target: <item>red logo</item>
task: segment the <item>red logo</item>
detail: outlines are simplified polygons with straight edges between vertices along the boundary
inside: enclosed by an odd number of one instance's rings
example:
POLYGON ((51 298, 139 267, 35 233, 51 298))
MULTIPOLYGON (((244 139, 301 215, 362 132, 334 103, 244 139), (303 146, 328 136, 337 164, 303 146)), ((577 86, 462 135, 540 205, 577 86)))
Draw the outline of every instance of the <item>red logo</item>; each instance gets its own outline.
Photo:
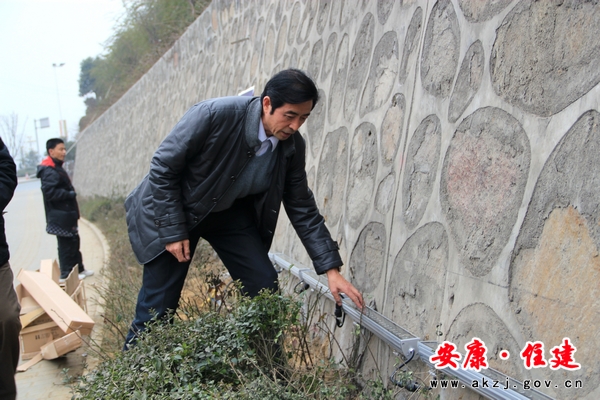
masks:
POLYGON ((478 371, 482 368, 488 368, 486 353, 487 353, 487 349, 484 343, 480 339, 475 337, 472 341, 466 344, 465 348, 467 352, 463 364, 463 368, 468 369, 472 369, 478 371))
POLYGON ((445 341, 439 345, 434 354, 435 355, 430 356, 430 362, 434 364, 437 369, 441 369, 449 366, 452 369, 458 369, 458 364, 452 359, 456 358, 458 360, 462 357, 456 350, 456 346, 452 343, 445 341))
POLYGON ((544 357, 544 345, 542 341, 530 342, 528 341, 524 349, 520 354, 525 363, 525 367, 528 369, 535 368, 539 368, 547 366, 547 362, 544 357))
POLYGON ((570 338, 563 338, 563 344, 555 347, 551 349, 551 352, 554 357, 549 360, 551 369, 556 370, 562 368, 569 370, 577 370, 581 368, 580 364, 575 362, 572 354, 576 351, 576 347, 570 343, 570 338))

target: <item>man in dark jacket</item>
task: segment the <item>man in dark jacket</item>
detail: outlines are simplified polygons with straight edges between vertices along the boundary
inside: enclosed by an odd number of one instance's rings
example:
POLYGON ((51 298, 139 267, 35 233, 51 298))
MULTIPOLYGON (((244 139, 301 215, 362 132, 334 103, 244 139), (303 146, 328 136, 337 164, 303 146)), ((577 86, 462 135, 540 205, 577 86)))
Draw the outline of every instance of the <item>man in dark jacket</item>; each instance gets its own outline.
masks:
POLYGON ((93 275, 93 271, 85 270, 80 249, 80 240, 77 222, 79 218, 79 211, 75 192, 67 173, 62 167, 66 154, 66 150, 63 139, 58 138, 48 139, 46 146, 48 155, 38 167, 37 177, 41 179, 41 189, 43 194, 47 225, 46 230, 49 234, 56 235, 58 244, 58 251, 61 279, 66 279, 75 265, 78 265, 79 279, 93 275))
POLYGON ((0 139, 0 361, 0 399, 16 399, 16 387, 14 378, 19 358, 19 336, 21 325, 19 317, 20 307, 13 285, 13 274, 9 262, 9 248, 5 237, 4 220, 3 216, 4 210, 12 198, 17 184, 16 166, 1 138, 0 139))
POLYGON ((327 274, 330 289, 337 302, 341 304, 340 293, 344 293, 359 306, 363 306, 362 295, 339 272, 342 263, 337 244, 331 237, 308 186, 305 169, 305 142, 297 131, 309 116, 319 97, 315 83, 301 71, 292 69, 279 72, 268 81, 260 98, 240 97, 217 98, 198 103, 187 112, 161 144, 152 159, 149 173, 125 201, 130 241, 139 263, 144 264, 143 284, 138 297, 135 317, 126 340, 126 346, 153 316, 163 317, 177 308, 181 292, 191 259, 200 237, 208 241, 220 257, 233 279, 241 281, 243 292, 254 297, 262 289, 277 290, 277 274, 268 255, 282 201, 289 218, 312 260, 317 274, 327 274))

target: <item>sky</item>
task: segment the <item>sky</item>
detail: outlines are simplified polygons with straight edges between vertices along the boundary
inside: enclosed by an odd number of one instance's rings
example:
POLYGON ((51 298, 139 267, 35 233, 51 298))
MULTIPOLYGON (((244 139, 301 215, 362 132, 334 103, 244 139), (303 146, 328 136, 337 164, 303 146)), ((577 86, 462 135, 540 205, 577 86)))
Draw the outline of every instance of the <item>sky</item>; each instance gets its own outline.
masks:
POLYGON ((36 150, 34 120, 49 118, 50 127, 37 130, 40 153, 45 154, 45 143, 47 139, 59 136, 59 119, 66 120, 69 141, 73 140, 78 132, 78 120, 85 115, 85 104, 79 94, 79 83, 80 64, 83 59, 103 54, 105 44, 112 34, 115 26, 124 11, 122 0, 0 0, 0 116, 18 115, 19 132, 23 131, 25 152, 30 149, 36 150), (52 67, 62 63, 62 67, 52 67))

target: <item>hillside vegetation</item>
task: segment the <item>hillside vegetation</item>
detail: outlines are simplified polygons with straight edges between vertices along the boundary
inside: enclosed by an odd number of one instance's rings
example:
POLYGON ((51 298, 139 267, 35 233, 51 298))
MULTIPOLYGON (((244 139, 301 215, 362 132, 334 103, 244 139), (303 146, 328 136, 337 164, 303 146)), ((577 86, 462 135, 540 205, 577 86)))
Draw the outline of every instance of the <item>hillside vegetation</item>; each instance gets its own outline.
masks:
POLYGON ((93 57, 89 57, 82 61, 79 82, 79 95, 83 97, 86 105, 86 114, 78 124, 81 132, 115 102, 150 69, 205 9, 210 4, 210 0, 123 0, 125 12, 115 27, 114 35, 107 41, 104 54, 93 57))

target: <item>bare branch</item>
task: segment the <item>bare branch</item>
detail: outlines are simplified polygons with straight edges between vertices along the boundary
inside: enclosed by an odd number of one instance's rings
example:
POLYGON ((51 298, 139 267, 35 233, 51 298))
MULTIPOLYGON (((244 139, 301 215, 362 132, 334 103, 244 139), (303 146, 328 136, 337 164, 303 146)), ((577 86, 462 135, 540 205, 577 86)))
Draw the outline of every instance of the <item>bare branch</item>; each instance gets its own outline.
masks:
POLYGON ((7 146, 12 156, 16 157, 19 153, 22 147, 25 135, 24 134, 25 123, 19 131, 19 116, 13 112, 9 115, 0 115, 0 135, 7 146))

